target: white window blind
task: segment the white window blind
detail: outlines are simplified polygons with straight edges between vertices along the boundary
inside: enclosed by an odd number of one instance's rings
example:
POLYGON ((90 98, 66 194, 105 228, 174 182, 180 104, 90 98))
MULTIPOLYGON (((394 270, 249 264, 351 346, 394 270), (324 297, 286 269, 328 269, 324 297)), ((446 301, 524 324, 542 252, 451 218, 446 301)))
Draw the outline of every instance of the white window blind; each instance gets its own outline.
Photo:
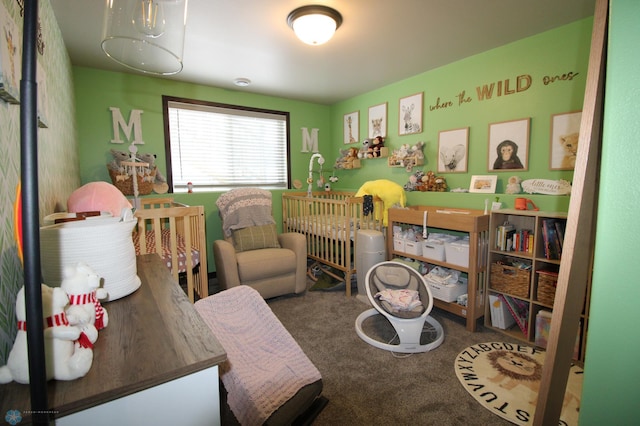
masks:
POLYGON ((212 191, 244 186, 254 186, 269 189, 286 189, 288 185, 288 113, 272 111, 246 109, 237 107, 169 100, 165 106, 169 124, 169 138, 171 162, 171 181, 174 192, 187 192, 187 183, 192 182, 194 191, 212 191))

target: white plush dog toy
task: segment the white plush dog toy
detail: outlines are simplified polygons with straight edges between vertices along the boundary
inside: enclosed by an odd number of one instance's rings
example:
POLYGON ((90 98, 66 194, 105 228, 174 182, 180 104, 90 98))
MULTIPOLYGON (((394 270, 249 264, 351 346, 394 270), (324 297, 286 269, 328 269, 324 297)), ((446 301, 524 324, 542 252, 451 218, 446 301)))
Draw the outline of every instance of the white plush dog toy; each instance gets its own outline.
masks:
MULTIPOLYGON (((91 367, 93 359, 93 353, 91 349, 83 348, 77 340, 82 332, 79 327, 69 325, 64 309, 68 302, 68 297, 62 288, 53 288, 42 284, 42 299, 44 326, 44 337, 47 379, 66 380, 73 380, 84 376, 91 367)), ((18 321, 18 332, 6 366, 0 367, 0 383, 4 384, 13 381, 25 384, 29 383, 28 351, 27 347, 26 324, 25 291, 24 285, 18 293, 16 301, 16 314, 18 321)), ((87 316, 82 320, 87 321, 87 316)))
POLYGON ((83 322, 82 319, 87 314, 89 318, 84 326, 90 330, 92 335, 104 328, 108 325, 108 316, 107 311, 101 306, 100 299, 106 299, 108 295, 106 290, 100 287, 100 278, 96 272, 89 266, 81 261, 75 264, 64 268, 63 273, 63 278, 60 285, 69 297, 69 306, 66 311, 68 319, 71 325, 77 325, 83 322), (96 329, 95 333, 91 330, 92 326, 96 329))

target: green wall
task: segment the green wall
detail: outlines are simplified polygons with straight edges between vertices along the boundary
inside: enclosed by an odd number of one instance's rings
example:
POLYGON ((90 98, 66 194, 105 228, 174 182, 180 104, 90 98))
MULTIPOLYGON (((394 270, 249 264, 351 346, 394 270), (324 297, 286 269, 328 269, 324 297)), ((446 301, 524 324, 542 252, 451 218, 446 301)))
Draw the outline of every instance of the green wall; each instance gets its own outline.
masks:
MULTIPOLYGON (((166 176, 162 105, 162 95, 165 95, 290 112, 291 158, 292 178, 305 182, 311 153, 302 152, 302 128, 307 128, 310 133, 313 128, 319 129, 318 142, 319 151, 326 155, 330 152, 330 108, 326 106, 291 100, 180 82, 164 79, 78 67, 73 67, 76 98, 79 156, 82 184, 98 180, 111 182, 105 165, 112 160, 111 149, 127 151, 129 142, 122 144, 110 143, 114 136, 110 107, 119 108, 125 120, 128 121, 131 110, 142 110, 141 120, 144 145, 138 146, 139 152, 156 153, 158 167, 166 176)), ((177 194, 173 197, 178 201, 193 205, 205 205, 206 225, 208 247, 212 248, 212 241, 222 238, 221 223, 215 203, 219 193, 194 193, 190 194, 177 194)), ((274 216, 281 218, 280 191, 274 191, 274 216)), ((209 271, 215 270, 212 249, 208 249, 209 271)), ((246 155, 260 155, 261 145, 257 139, 254 151, 246 155)))
POLYGON ((637 355, 640 350, 639 332, 640 312, 638 308, 640 268, 637 237, 640 233, 640 225, 637 214, 640 210, 640 199, 638 159, 640 155, 640 121, 637 114, 640 109, 640 51, 637 44, 640 39, 640 3, 635 0, 612 0, 610 4, 610 18, 606 82, 603 141, 595 258, 583 392, 580 417, 580 425, 637 425, 640 412, 638 403, 640 372, 637 355))
MULTIPOLYGON (((507 207, 513 207, 513 197, 503 194, 508 178, 515 174, 524 179, 539 178, 572 180, 572 172, 549 170, 550 125, 551 115, 581 109, 585 84, 592 20, 589 18, 473 56, 440 68, 407 79, 334 105, 332 109, 332 123, 341 123, 344 114, 359 110, 361 139, 367 136, 367 123, 368 107, 386 102, 388 106, 388 127, 386 145, 396 149, 404 143, 412 145, 418 141, 426 141, 424 170, 437 172, 438 132, 469 126, 469 160, 468 173, 443 173, 450 188, 468 188, 471 175, 495 174, 499 176, 497 194, 507 207), (529 170, 525 172, 488 172, 488 124, 531 117, 529 160, 529 170), (424 91, 423 133, 398 136, 399 108, 400 98, 424 91), (530 75, 532 80, 529 89, 496 97, 497 89, 491 99, 480 100, 476 88, 502 81, 509 80, 509 87, 514 90, 519 75, 530 75), (561 76, 570 72, 576 76, 570 80, 560 80, 545 85, 545 77, 561 76), (445 108, 433 108, 439 101, 440 105, 450 101, 452 106, 445 108), (459 96, 463 91, 468 102, 459 103, 459 96)), ((381 174, 400 184, 406 183, 409 175, 404 169, 389 169, 385 159, 366 160, 361 169, 340 171, 341 186, 357 188, 361 182, 375 178, 381 174)), ((428 204, 483 209, 486 194, 428 193, 408 193, 410 204, 428 204)), ((568 197, 534 195, 530 197, 541 209, 567 211, 568 197)), ((340 142, 342 138, 342 127, 333 125, 333 140, 340 142)))
MULTIPOLYGON (((284 99, 136 75, 76 67, 74 71, 82 183, 97 180, 109 180, 106 168, 112 148, 126 150, 127 146, 109 143, 113 136, 110 107, 118 107, 127 121, 131 110, 142 110, 142 134, 145 144, 139 151, 157 153, 160 169, 165 172, 161 95, 167 95, 287 111, 291 112, 291 132, 292 178, 302 181, 305 191, 310 153, 302 153, 302 128, 319 128, 319 149, 326 159, 323 175, 328 178, 340 150, 350 145, 343 145, 343 115, 355 111, 360 113, 359 133, 361 142, 367 135, 367 113, 370 106, 387 103, 387 144, 392 150, 406 143, 426 142, 424 171, 437 170, 436 157, 439 131, 469 126, 470 130, 468 173, 444 173, 450 188, 468 187, 471 176, 488 174, 488 124, 531 117, 528 171, 518 172, 499 172, 497 195, 446 193, 408 193, 408 203, 484 209, 484 199, 499 196, 505 207, 512 207, 515 196, 503 194, 507 178, 515 173, 522 178, 572 179, 572 171, 549 171, 550 124, 552 115, 581 109, 585 83, 592 19, 588 18, 421 74, 330 106, 319 105, 284 99), (423 133, 398 137, 398 120, 399 98, 424 91, 423 133), (529 89, 498 97, 496 88, 492 99, 479 100, 476 88, 501 81, 515 89, 517 76, 531 75, 531 84, 529 89), (562 76, 573 72, 574 78, 544 84, 545 77, 562 76), (441 102, 452 101, 455 105, 442 109, 432 109, 439 97, 441 102), (457 97, 463 90, 470 101, 458 106, 457 97)), ((404 185, 411 174, 403 169, 387 167, 386 159, 364 160, 362 169, 335 171, 340 180, 333 189, 357 190, 366 180, 385 178, 404 185)), ((222 235, 216 204, 217 193, 178 194, 175 199, 190 204, 203 204, 207 212, 207 234, 208 246, 222 235)), ((567 211, 569 196, 529 195, 542 210, 567 211)), ((276 221, 281 217, 280 192, 273 192, 276 221)), ((210 270, 216 268, 209 252, 210 270)), ((256 152, 261 144, 256 140, 256 152)))

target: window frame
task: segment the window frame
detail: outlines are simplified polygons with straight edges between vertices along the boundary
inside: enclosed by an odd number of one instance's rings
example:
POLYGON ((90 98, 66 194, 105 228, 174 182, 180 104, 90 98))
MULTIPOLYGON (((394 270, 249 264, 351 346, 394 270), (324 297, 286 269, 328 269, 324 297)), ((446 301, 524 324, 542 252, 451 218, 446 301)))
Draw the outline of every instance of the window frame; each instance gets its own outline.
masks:
MULTIPOLYGON (((292 180, 291 159, 290 113, 290 112, 223 103, 172 96, 166 95, 162 95, 162 102, 164 133, 164 138, 166 169, 166 177, 169 193, 174 193, 172 166, 171 145, 169 111, 169 103, 174 102, 206 107, 229 109, 239 111, 244 111, 277 115, 282 115, 285 121, 286 155, 286 187, 281 190, 291 189, 292 180)), ((262 185, 248 184, 223 187, 221 186, 218 190, 223 191, 235 188, 242 187, 258 187, 273 190, 273 186, 268 188, 262 185)), ((210 191, 198 191, 201 192, 218 192, 216 188, 210 191)))

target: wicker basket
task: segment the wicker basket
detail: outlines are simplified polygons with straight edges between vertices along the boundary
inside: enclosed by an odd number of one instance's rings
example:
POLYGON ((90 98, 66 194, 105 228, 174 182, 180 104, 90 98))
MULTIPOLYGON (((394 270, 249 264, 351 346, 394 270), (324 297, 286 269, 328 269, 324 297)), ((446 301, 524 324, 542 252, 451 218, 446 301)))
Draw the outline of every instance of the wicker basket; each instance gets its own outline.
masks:
MULTIPOLYGON (((112 169, 107 167, 111 179, 114 186, 116 186, 125 196, 134 196, 133 180, 130 175, 123 175, 112 169)), ((138 185, 138 195, 149 195, 152 191, 157 167, 154 166, 150 171, 148 175, 144 177, 137 175, 138 185)))
POLYGON ((546 305, 553 306, 557 284, 557 274, 543 273, 545 272, 538 271, 537 301, 541 303, 546 305))
POLYGON ((516 297, 529 298, 530 270, 523 269, 507 265, 495 263, 491 263, 490 288, 516 297))

